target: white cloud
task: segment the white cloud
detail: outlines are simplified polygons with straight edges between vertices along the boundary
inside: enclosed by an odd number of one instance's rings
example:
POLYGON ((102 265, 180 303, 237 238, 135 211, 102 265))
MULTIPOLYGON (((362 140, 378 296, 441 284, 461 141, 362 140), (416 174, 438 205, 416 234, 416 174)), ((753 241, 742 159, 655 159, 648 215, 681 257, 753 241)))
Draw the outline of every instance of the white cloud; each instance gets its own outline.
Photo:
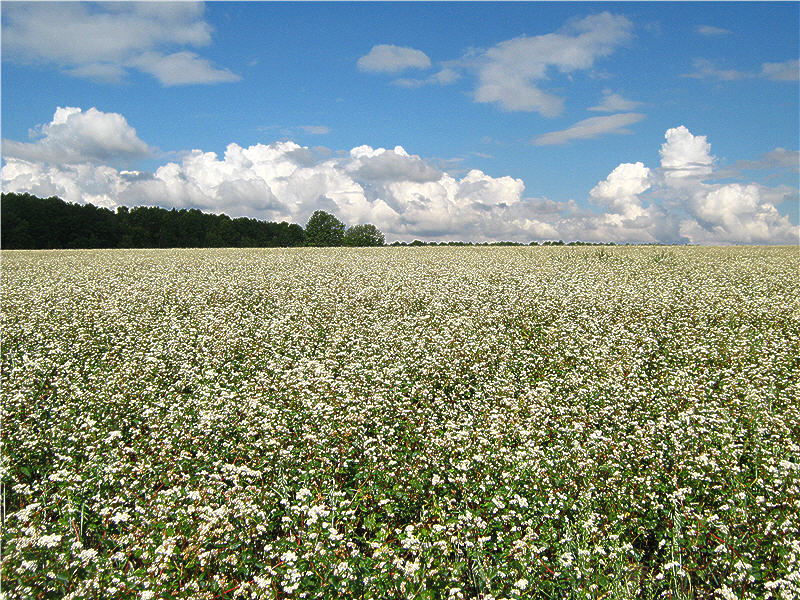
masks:
MULTIPOLYGON (((316 208, 332 212, 348 224, 373 223, 386 233, 387 239, 490 240, 579 239, 586 241, 728 243, 798 243, 798 229, 775 207, 798 194, 787 186, 771 188, 751 183, 714 184, 714 164, 709 141, 681 126, 667 130, 661 150, 661 167, 650 168, 641 162, 623 162, 589 191, 588 197, 597 210, 581 209, 576 202, 526 197, 523 180, 509 176, 493 177, 477 169, 457 177, 399 146, 392 149, 359 146, 346 153, 321 152, 289 141, 243 147, 229 143, 223 156, 198 150, 185 153, 179 161, 163 164, 153 172, 121 170, 105 164, 104 157, 130 156, 147 148, 120 114, 60 107, 51 123, 40 128, 43 140, 23 146, 23 152, 4 153, 3 189, 110 207, 148 204, 168 207, 188 208, 272 220, 305 223, 316 208)), ((777 149, 762 160, 787 163, 792 153, 777 149)))
POLYGON ((410 88, 415 88, 427 85, 449 85, 458 81, 461 77, 460 73, 456 70, 449 67, 445 67, 439 71, 423 79, 405 78, 399 78, 391 82, 395 85, 410 88))
MULTIPOLYGON (((496 103, 505 110, 537 112, 546 117, 553 117, 562 113, 564 100, 563 96, 543 88, 544 84, 555 71, 565 74, 592 69, 598 59, 608 56, 632 38, 633 24, 625 17, 604 12, 569 22, 561 31, 535 36, 523 36, 503 41, 488 49, 469 49, 461 59, 441 62, 437 72, 426 77, 404 77, 393 80, 392 84, 400 87, 415 88, 430 85, 449 85, 461 79, 465 72, 473 73, 477 78, 473 95, 475 101, 481 103, 496 103)), ((395 73, 411 68, 430 68, 430 58, 418 49, 388 45, 377 45, 357 62, 361 71, 395 73)), ((615 95, 594 110, 614 112, 631 110, 637 103, 615 95)))
POLYGON ((231 143, 221 159, 214 153, 195 150, 185 155, 180 162, 167 163, 152 173, 120 171, 104 165, 82 164, 49 165, 8 157, 2 172, 3 186, 6 191, 26 191, 44 196, 57 195, 72 202, 90 202, 104 206, 149 204, 182 208, 195 208, 237 216, 245 215, 265 219, 304 223, 315 209, 330 210, 349 223, 371 222, 379 225, 390 237, 409 239, 428 236, 445 236, 468 239, 491 239, 513 230, 518 238, 530 235, 519 227, 511 225, 512 209, 520 203, 524 186, 521 180, 508 177, 495 178, 474 170, 459 180, 433 167, 418 156, 410 155, 401 147, 390 149, 359 146, 346 155, 314 161, 310 150, 292 142, 277 142, 269 145, 258 144, 245 148, 231 143))
POLYGON ((778 196, 774 191, 754 184, 721 184, 705 183, 714 176, 714 159, 710 152, 711 147, 705 136, 694 136, 685 126, 669 129, 665 134, 666 141, 661 148, 661 191, 672 211, 670 218, 679 225, 680 236, 692 243, 798 243, 800 230, 791 224, 787 216, 780 214, 774 204, 778 196))
POLYGON ((798 81, 800 78, 800 60, 795 59, 777 63, 763 63, 762 68, 761 75, 771 80, 778 81, 798 81))
POLYGON ((324 135, 328 134, 332 131, 328 126, 320 125, 307 125, 299 127, 305 132, 310 135, 324 135))
POLYGON ((412 68, 428 69, 431 65, 430 58, 422 51, 413 48, 384 44, 373 46, 369 53, 358 59, 357 64, 360 71, 371 72, 395 73, 412 68))
POLYGON ((727 29, 708 25, 699 25, 695 27, 695 32, 702 35, 709 36, 720 36, 732 34, 732 31, 727 29))
POLYGON ((609 112, 613 113, 625 111, 630 111, 636 108, 642 104, 641 102, 634 101, 626 99, 620 95, 608 89, 603 90, 603 99, 600 104, 589 108, 588 110, 598 112, 609 112))
POLYGON ((475 96, 476 102, 497 103, 506 110, 517 111, 533 111, 549 117, 561 114, 563 107, 563 98, 541 89, 541 82, 547 79, 549 70, 554 68, 563 73, 590 69, 598 59, 609 55, 621 45, 631 39, 633 24, 625 17, 602 13, 572 23, 562 32, 529 37, 523 36, 502 42, 469 60, 477 68, 478 80, 475 96))
POLYGON ((27 192, 42 197, 57 196, 69 202, 88 203, 107 208, 113 208, 120 204, 120 195, 124 192, 125 187, 117 170, 108 166, 89 163, 53 165, 37 162, 13 159, 5 159, 5 164, 2 168, 2 182, 4 192, 27 192))
POLYGON ((782 82, 794 82, 800 80, 800 60, 793 59, 775 63, 762 63, 760 71, 749 71, 719 68, 715 62, 704 58, 695 58, 692 63, 694 71, 682 76, 698 79, 714 79, 720 81, 733 81, 747 79, 764 79, 782 82))
POLYGON ((594 240, 603 240, 647 242, 657 242, 665 240, 674 240, 676 226, 671 226, 662 207, 657 202, 650 202, 649 206, 645 207, 641 196, 652 187, 652 172, 640 162, 634 163, 622 163, 613 170, 604 181, 599 182, 590 192, 591 202, 606 209, 601 216, 588 216, 582 225, 591 230, 594 240))
POLYGON ((209 61, 191 52, 179 49, 185 46, 201 47, 211 43, 211 26, 203 20, 203 3, 187 2, 153 3, 145 2, 91 4, 87 3, 12 3, 4 6, 3 47, 4 59, 37 64, 54 64, 70 75, 112 82, 121 81, 129 69, 136 69, 155 76, 166 85, 236 81, 238 76, 227 70, 214 68, 209 61))
POLYGON ((763 244, 768 243, 800 243, 797 227, 791 225, 787 217, 780 214, 772 203, 763 198, 758 185, 729 184, 698 190, 688 202, 689 212, 695 219, 686 219, 681 222, 680 230, 682 235, 688 238, 694 243, 726 243, 730 242, 763 244))
POLYGON ((453 68, 445 67, 438 72, 433 75, 432 76, 433 81, 441 85, 448 85, 460 79, 461 75, 453 68))
POLYGON ((789 169, 795 172, 800 171, 800 151, 791 151, 778 147, 773 150, 763 155, 754 161, 746 160, 742 160, 738 161, 732 165, 731 169, 750 170, 781 169, 789 169))
POLYGON ((166 55, 158 52, 146 52, 130 60, 128 64, 156 77, 163 85, 168 86, 195 84, 206 84, 237 81, 241 78, 227 69, 215 69, 209 61, 190 51, 182 51, 166 55))
POLYGON ((350 155, 352 160, 347 166, 347 170, 361 180, 382 182, 391 181, 410 181, 420 183, 438 180, 443 174, 417 156, 409 156, 401 146, 397 146, 392 152, 381 148, 374 150, 368 146, 361 146, 351 150, 350 155))
MULTIPOLYGON (((661 168, 651 169, 640 163, 622 163, 590 191, 591 202, 605 209, 603 213, 563 215, 552 222, 562 238, 572 239, 653 242, 687 242, 695 244, 721 244, 742 243, 765 244, 800 242, 800 227, 791 224, 788 216, 781 214, 775 206, 793 194, 786 186, 770 188, 751 183, 709 184, 714 177, 714 160, 706 136, 694 135, 684 126, 668 129, 661 150, 661 168)), ((789 153, 783 151, 768 154, 767 163, 787 162, 789 153)))
POLYGON ((710 154, 710 145, 707 141, 706 136, 695 136, 684 126, 668 129, 665 135, 666 142, 660 148, 661 168, 667 182, 674 187, 679 187, 685 185, 694 185, 711 174, 714 159, 710 154))
POLYGON ((646 115, 639 113, 622 113, 613 115, 588 118, 578 122, 566 129, 542 134, 534 139, 533 143, 540 146, 564 144, 572 140, 593 138, 603 135, 615 135, 632 133, 626 127, 643 119, 646 115))
POLYGON ((649 176, 651 171, 641 163, 622 163, 609 174, 605 181, 600 182, 590 191, 590 195, 594 200, 608 206, 612 213, 619 214, 630 219, 634 219, 645 213, 638 196, 650 188, 649 176))
POLYGON ((684 74, 684 76, 699 79, 704 79, 709 78, 724 81, 734 81, 752 76, 752 74, 742 71, 734 69, 719 69, 713 61, 703 58, 697 58, 692 61, 694 70, 692 73, 684 74))
POLYGON ((84 112, 80 108, 70 107, 58 107, 50 123, 39 126, 34 132, 42 138, 34 142, 26 143, 3 139, 3 155, 5 159, 12 158, 35 162, 45 162, 74 164, 88 162, 112 162, 147 156, 152 152, 145 142, 139 139, 134 128, 129 125, 124 117, 117 113, 105 113, 93 107, 84 112))
POLYGON ((119 63, 103 62, 92 62, 65 69, 66 74, 79 78, 84 78, 107 83, 120 83, 124 79, 126 71, 123 65, 119 63))

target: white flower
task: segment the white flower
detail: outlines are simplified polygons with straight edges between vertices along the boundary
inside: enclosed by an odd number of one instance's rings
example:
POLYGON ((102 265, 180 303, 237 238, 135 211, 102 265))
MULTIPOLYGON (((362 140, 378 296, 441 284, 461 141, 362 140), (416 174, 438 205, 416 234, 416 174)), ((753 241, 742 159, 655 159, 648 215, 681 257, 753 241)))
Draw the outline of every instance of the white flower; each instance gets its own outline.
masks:
POLYGON ((38 545, 42 547, 51 548, 58 546, 61 541, 62 536, 57 534, 47 535, 41 537, 38 541, 38 545))
POLYGON ((733 592, 733 590, 726 585, 722 585, 724 586, 715 592, 725 600, 738 600, 738 595, 733 592))
POLYGON ((129 521, 130 517, 129 513, 125 511, 118 511, 112 518, 111 516, 111 521, 117 524, 129 521))

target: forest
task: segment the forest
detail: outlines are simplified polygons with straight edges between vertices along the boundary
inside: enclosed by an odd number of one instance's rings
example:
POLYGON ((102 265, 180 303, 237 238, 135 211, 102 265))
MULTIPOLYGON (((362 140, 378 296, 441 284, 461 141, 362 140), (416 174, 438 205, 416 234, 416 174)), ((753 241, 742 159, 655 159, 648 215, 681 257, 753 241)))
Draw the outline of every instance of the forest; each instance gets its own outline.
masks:
POLYGON ((223 214, 209 214, 196 209, 165 209, 151 206, 119 207, 114 211, 89 204, 68 203, 57 197, 42 198, 26 193, 2 193, 0 246, 5 249, 147 248, 204 247, 274 247, 319 246, 384 246, 384 235, 372 224, 361 224, 347 227, 333 215, 320 210, 314 213, 305 228, 295 223, 265 221, 244 217, 232 218, 223 214))
POLYGON ((245 217, 232 219, 226 215, 208 214, 196 209, 168 210, 156 207, 117 208, 116 212, 89 204, 67 203, 56 197, 40 198, 29 194, 3 193, 2 198, 2 249, 112 248, 228 247, 260 247, 301 246, 304 242, 304 229, 298 224, 267 222, 245 217))

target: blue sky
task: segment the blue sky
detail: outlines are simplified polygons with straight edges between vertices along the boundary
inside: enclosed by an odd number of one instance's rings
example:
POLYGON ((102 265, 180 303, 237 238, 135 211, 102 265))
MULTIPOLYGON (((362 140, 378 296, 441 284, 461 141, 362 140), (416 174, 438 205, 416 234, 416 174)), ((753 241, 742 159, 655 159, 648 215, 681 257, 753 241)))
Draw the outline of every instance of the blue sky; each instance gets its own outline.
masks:
POLYGON ((245 3, 2 3, 2 120, 3 188, 107 206, 153 204, 304 223, 314 209, 330 210, 347 223, 373 222, 386 232, 388 239, 567 240, 716 243, 798 243, 798 3, 460 3, 245 3))

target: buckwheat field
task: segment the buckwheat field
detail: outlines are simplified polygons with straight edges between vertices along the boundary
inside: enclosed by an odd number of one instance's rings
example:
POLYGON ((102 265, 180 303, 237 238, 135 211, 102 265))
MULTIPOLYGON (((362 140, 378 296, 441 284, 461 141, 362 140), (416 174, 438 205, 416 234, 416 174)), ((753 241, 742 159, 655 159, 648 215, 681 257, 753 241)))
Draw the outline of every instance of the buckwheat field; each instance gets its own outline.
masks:
POLYGON ((247 599, 252 598, 506 598, 653 598, 800 598, 800 253, 797 248, 595 247, 429 248, 2 252, 2 590, 5 598, 247 599))

